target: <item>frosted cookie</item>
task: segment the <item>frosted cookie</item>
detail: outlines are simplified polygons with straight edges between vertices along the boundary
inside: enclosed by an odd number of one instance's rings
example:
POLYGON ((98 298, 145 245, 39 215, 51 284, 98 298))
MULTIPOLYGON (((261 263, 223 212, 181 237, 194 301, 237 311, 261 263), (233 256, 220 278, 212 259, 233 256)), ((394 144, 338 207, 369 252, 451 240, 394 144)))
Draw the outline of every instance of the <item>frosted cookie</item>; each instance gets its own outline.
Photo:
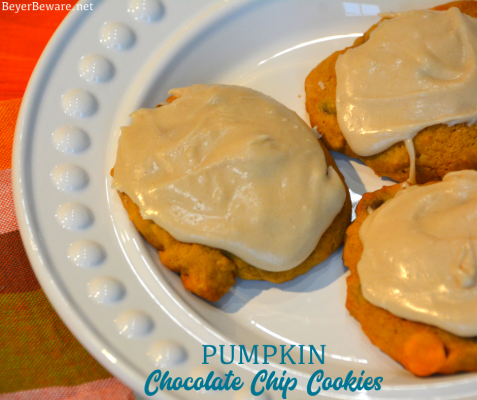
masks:
POLYGON ((380 176, 387 176, 397 181, 414 180, 412 163, 415 159, 415 180, 420 183, 441 179, 448 171, 477 168, 477 128, 474 124, 477 117, 477 99, 473 94, 477 88, 477 60, 473 55, 477 49, 477 3, 464 1, 451 3, 428 10, 411 11, 391 18, 387 16, 356 40, 353 46, 333 54, 318 65, 306 79, 306 104, 312 126, 316 126, 328 148, 360 159, 380 176))
POLYGON ((352 316, 359 321, 364 332, 374 344, 417 376, 428 376, 436 373, 449 374, 461 371, 477 371, 477 317, 474 311, 477 306, 477 171, 461 171, 450 173, 444 177, 442 182, 430 183, 423 186, 408 186, 401 184, 385 187, 375 192, 365 194, 357 207, 357 219, 348 227, 343 259, 351 274, 347 279, 348 291, 346 306, 352 316))
POLYGON ((147 241, 159 250, 161 260, 166 267, 181 274, 185 288, 211 301, 219 300, 234 284, 236 276, 246 279, 259 279, 282 283, 302 274, 326 258, 341 245, 350 219, 351 205, 346 185, 332 158, 307 125, 293 112, 269 97, 247 88, 221 85, 195 85, 190 87, 172 90, 169 102, 156 109, 141 109, 132 114, 132 125, 122 128, 114 174, 113 188, 118 190, 131 219, 147 241))

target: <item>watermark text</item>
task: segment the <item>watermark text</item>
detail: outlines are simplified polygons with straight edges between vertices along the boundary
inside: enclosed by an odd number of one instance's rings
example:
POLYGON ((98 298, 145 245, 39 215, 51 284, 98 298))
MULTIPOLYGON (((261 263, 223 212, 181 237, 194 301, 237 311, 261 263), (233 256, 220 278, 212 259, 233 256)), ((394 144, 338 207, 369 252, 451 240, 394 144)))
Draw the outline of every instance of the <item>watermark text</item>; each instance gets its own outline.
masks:
POLYGON ((75 5, 67 4, 44 4, 39 2, 35 2, 20 4, 15 4, 7 2, 2 2, 2 11, 12 11, 16 13, 23 11, 69 11, 73 10, 84 11, 93 11, 93 3, 79 3, 75 5))

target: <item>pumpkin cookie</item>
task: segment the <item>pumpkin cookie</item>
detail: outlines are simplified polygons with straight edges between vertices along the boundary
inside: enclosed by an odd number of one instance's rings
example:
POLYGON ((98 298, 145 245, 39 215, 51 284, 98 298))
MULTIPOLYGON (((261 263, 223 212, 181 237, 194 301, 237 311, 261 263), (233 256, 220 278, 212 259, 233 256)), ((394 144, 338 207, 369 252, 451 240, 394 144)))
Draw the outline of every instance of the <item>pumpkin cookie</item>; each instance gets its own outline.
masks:
MULTIPOLYGON (((367 42, 379 23, 374 25, 350 47, 332 54, 311 71, 305 82, 306 96, 306 107, 309 114, 312 126, 316 126, 326 146, 331 150, 340 152, 352 157, 359 158, 379 176, 385 176, 402 183, 409 178, 410 158, 406 147, 403 141, 396 143, 382 152, 369 156, 358 156, 350 147, 342 133, 337 119, 336 98, 337 77, 335 70, 335 65, 338 57, 349 49, 358 47, 367 42)), ((417 133, 413 140, 415 152, 416 174, 416 183, 422 183, 439 180, 448 172, 469 169, 477 169, 477 126, 463 123, 451 126, 440 124, 429 126, 417 133)), ((462 13, 477 18, 477 2, 471 1, 457 1, 433 8, 433 10, 444 11, 456 6, 462 13)))
MULTIPOLYGON (((343 177, 327 149, 313 135, 310 129, 289 110, 277 120, 286 122, 291 119, 291 128, 286 139, 292 148, 293 135, 302 135, 300 140, 306 140, 305 148, 313 147, 315 153, 304 154, 300 152, 299 166, 291 159, 290 146, 281 146, 279 140, 260 133, 270 127, 270 121, 264 125, 258 120, 259 134, 253 133, 250 140, 241 129, 232 146, 226 141, 221 141, 223 133, 231 129, 228 123, 235 124, 242 108, 234 109, 231 113, 227 108, 228 87, 208 87, 211 85, 200 85, 186 92, 188 97, 182 97, 182 88, 168 99, 167 107, 182 106, 184 100, 194 102, 207 91, 207 100, 203 103, 213 119, 218 115, 224 115, 225 121, 211 127, 203 128, 209 122, 200 115, 194 133, 184 132, 188 138, 175 147, 169 147, 168 152, 156 159, 156 153, 146 154, 147 162, 139 166, 135 164, 125 172, 124 167, 131 159, 130 154, 122 153, 123 177, 130 174, 125 180, 136 179, 136 172, 151 167, 145 178, 146 184, 140 187, 144 194, 137 195, 138 190, 132 189, 128 192, 117 187, 121 199, 130 219, 148 242, 158 250, 162 263, 171 270, 179 273, 185 288, 210 301, 217 301, 228 291, 235 281, 235 277, 252 280, 265 280, 277 283, 286 282, 304 273, 324 260, 340 246, 344 238, 345 231, 350 222, 351 204, 349 193, 343 177), (292 267, 279 269, 261 268, 227 248, 227 241, 223 248, 193 241, 178 240, 173 233, 153 220, 154 214, 163 211, 145 204, 147 195, 170 187, 175 178, 174 194, 161 195, 160 202, 166 197, 165 206, 172 204, 171 213, 175 215, 179 202, 193 198, 194 204, 187 218, 198 210, 207 211, 217 203, 226 204, 226 210, 235 207, 234 199, 241 196, 244 191, 261 182, 265 184, 273 180, 274 169, 283 174, 278 186, 279 190, 304 179, 303 195, 308 196, 309 189, 315 191, 320 202, 323 195, 317 182, 329 182, 340 191, 338 203, 331 206, 337 210, 326 217, 329 221, 324 228, 321 235, 301 260, 292 267), (256 174, 258 181, 250 185, 246 185, 237 193, 228 195, 227 191, 237 178, 235 174, 224 177, 220 174, 237 171, 240 179, 256 174), (308 162, 301 164, 305 159, 315 164, 312 154, 321 154, 324 169, 311 170, 308 162), (244 164, 243 158, 256 151, 260 160, 259 169, 249 171, 250 165, 256 159, 247 160, 244 164), (186 148, 187 162, 181 161, 176 168, 169 161, 186 148), (182 196, 184 181, 192 186, 193 195, 187 194, 178 198, 174 197, 177 192, 182 196), (165 173, 165 185, 155 183, 156 175, 162 169, 165 173), (190 169, 177 178, 178 170, 184 166, 190 169), (189 166, 188 159, 199 160, 197 165, 189 166), (225 163, 216 168, 214 163, 222 161, 222 156, 225 163), (291 166, 290 174, 282 168, 287 165, 291 166), (197 171, 202 164, 206 166, 198 175, 197 171), (210 154, 205 147, 212 143, 210 154), (211 196, 202 195, 210 189, 211 196), (195 135, 201 135, 206 132, 199 141, 195 135), (224 157, 222 152, 225 147, 227 152, 224 157), (197 145, 188 147, 195 140, 197 145), (324 171, 324 176, 320 177, 320 171, 324 171), (212 169, 213 175, 207 175, 212 169), (242 166, 246 172, 241 171, 242 166)), ((252 224, 261 218, 265 222, 240 233, 254 238, 254 229, 264 229, 272 236, 256 239, 274 247, 273 230, 283 229, 275 220, 279 218, 292 223, 291 228, 277 239, 288 241, 293 234, 292 230, 299 229, 299 224, 295 228, 294 216, 276 214, 276 218, 262 218, 262 214, 256 216, 255 197, 250 197, 250 202, 243 202, 239 197, 239 206, 245 208, 238 217, 252 220, 252 224), (247 211, 248 203, 252 208, 247 211)), ((249 89, 235 88, 240 98, 231 101, 255 101, 252 105, 253 111, 264 102, 269 114, 268 118, 273 118, 283 106, 270 99, 249 89)), ((132 132, 128 132, 129 140, 120 144, 120 146, 141 144, 154 146, 154 137, 143 138, 143 126, 132 132)), ((175 123, 163 122, 168 126, 160 135, 167 135, 190 118, 186 108, 178 109, 179 117, 175 123)), ((309 224, 308 217, 314 220, 316 212, 320 213, 320 205, 303 203, 298 210, 304 217, 304 223, 309 224), (310 205, 316 210, 309 210, 310 205)), ((148 110, 139 111, 145 115, 146 126, 154 128, 164 121, 155 118, 148 110)), ((118 150, 118 158, 115 168, 111 174, 118 178, 118 161, 121 155, 118 150)), ((283 199, 278 195, 272 197, 272 201, 282 205, 283 199)), ((267 213, 269 208, 273 209, 272 204, 262 202, 266 208, 263 212, 267 213)), ((160 144, 157 151, 162 152, 166 145, 160 144)), ((249 112, 244 110, 244 117, 249 118, 249 112)), ((200 216, 192 224, 203 221, 200 216)), ((325 201, 332 204, 334 196, 325 201)), ((228 229, 227 225, 221 225, 224 231, 228 229)), ((267 256, 275 261, 274 254, 267 256)), ((230 224, 235 224, 232 214, 230 224)), ((310 240, 302 236, 301 241, 310 240)), ((292 191, 292 198, 297 198, 292 191)), ((172 227, 175 229, 174 218, 172 227)), ((208 213, 204 218, 210 218, 208 213)))
POLYGON ((358 264, 362 258, 364 248, 360 236, 360 230, 365 220, 380 207, 387 202, 392 202, 397 192, 402 188, 402 183, 391 186, 386 186, 379 190, 372 193, 366 193, 358 204, 356 211, 356 219, 347 230, 343 258, 345 265, 350 269, 350 274, 347 279, 347 297, 346 306, 350 313, 361 325, 364 332, 371 342, 411 372, 418 376, 428 376, 434 374, 450 374, 462 371, 477 371, 477 339, 473 337, 461 337, 440 328, 402 318, 380 307, 374 305, 364 297, 360 277, 358 273, 358 264))

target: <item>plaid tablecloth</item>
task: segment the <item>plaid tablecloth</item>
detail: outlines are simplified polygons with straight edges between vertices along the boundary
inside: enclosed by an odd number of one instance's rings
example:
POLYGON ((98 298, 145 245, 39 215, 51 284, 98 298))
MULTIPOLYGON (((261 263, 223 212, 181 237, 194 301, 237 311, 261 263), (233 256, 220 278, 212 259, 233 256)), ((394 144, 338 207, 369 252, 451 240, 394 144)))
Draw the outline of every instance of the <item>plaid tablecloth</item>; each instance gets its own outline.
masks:
MULTIPOLYGON (((90 356, 64 325, 46 298, 32 270, 22 245, 14 210, 11 179, 11 155, 15 124, 23 93, 32 70, 48 39, 65 16, 67 12, 39 11, 25 12, 4 11, 0 9, 0 296, 0 400, 24 400, 97 399, 132 400, 138 398, 132 391, 112 376, 90 356)), ((39 3, 63 3, 74 4, 76 1, 46 0, 39 3)), ((10 1, 9 4, 23 4, 27 1, 10 1)))

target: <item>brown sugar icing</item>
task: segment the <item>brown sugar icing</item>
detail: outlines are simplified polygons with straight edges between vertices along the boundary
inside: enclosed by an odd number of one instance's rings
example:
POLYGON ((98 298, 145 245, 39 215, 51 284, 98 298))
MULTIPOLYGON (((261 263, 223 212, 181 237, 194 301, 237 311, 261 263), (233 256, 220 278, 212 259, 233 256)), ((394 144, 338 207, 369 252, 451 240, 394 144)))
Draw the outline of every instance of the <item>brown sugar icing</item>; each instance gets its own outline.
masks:
POLYGON ((332 167, 327 167, 324 153, 312 131, 295 113, 269 97, 248 88, 220 85, 195 85, 187 88, 175 89, 169 93, 179 97, 171 103, 155 109, 141 109, 131 114, 132 124, 121 129, 113 187, 125 193, 139 206, 142 217, 151 220, 182 242, 197 243, 229 251, 250 264, 267 271, 284 271, 297 266, 307 258, 343 206, 346 196, 344 184, 332 167))
MULTIPOLYGON (((461 123, 474 124, 477 118, 477 35, 477 19, 463 14, 455 7, 445 11, 423 10, 411 11, 382 21, 363 45, 348 50, 338 58, 336 65, 337 81, 336 106, 339 126, 352 150, 360 156, 369 156, 382 152, 398 142, 404 141, 412 157, 413 150, 412 140, 418 132, 429 126, 442 123, 450 125, 461 123)), ((411 168, 415 163, 411 159, 411 168)))
POLYGON ((399 317, 436 326, 459 336, 468 337, 477 335, 477 218, 477 172, 472 170, 447 173, 442 182, 421 186, 409 186, 400 190, 392 200, 386 202, 367 217, 360 228, 359 235, 365 249, 358 264, 358 272, 361 280, 363 296, 370 302, 389 311, 399 317))

